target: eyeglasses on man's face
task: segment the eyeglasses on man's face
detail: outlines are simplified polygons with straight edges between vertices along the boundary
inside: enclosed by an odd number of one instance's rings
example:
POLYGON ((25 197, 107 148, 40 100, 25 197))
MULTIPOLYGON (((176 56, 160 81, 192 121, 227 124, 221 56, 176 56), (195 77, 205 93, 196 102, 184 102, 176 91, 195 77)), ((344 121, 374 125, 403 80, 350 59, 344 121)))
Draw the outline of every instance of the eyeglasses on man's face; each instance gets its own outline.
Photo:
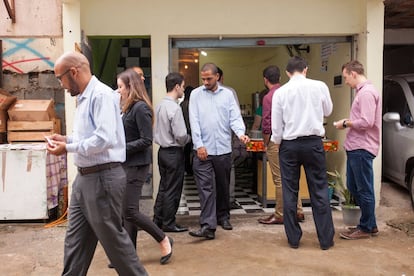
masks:
POLYGON ((63 73, 61 74, 56 76, 56 77, 61 83, 61 78, 68 73, 69 73, 72 68, 72 67, 68 69, 63 73))

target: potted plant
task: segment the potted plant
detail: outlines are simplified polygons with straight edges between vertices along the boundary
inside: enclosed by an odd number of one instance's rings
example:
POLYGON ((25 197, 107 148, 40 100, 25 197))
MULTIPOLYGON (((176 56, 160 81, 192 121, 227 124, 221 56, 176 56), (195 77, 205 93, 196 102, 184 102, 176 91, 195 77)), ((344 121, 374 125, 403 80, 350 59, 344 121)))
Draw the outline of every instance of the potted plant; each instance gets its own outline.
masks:
POLYGON ((329 198, 330 203, 334 194, 337 183, 337 177, 336 173, 328 171, 327 170, 327 175, 329 198))
POLYGON ((345 184, 343 183, 341 174, 335 170, 335 173, 327 171, 328 177, 328 184, 340 193, 341 198, 340 200, 342 211, 344 224, 349 226, 353 226, 358 225, 361 214, 361 211, 355 200, 355 199, 347 188, 345 184))

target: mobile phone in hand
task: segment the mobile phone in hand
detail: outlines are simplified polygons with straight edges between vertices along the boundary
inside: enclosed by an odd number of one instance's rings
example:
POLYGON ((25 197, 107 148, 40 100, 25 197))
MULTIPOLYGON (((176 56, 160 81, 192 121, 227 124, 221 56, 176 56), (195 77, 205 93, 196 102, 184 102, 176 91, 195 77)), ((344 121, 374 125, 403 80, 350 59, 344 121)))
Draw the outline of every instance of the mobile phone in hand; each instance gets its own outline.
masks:
POLYGON ((45 136, 45 138, 47 142, 50 147, 55 147, 56 146, 54 142, 48 137, 45 136))

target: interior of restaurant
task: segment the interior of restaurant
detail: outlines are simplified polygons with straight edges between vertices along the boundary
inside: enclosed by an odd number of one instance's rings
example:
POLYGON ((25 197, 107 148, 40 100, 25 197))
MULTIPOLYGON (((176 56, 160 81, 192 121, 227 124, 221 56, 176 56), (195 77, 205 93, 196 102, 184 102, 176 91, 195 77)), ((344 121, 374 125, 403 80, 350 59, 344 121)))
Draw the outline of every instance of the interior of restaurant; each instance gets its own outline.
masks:
MULTIPOLYGON (((244 46, 240 44, 249 44, 250 41, 244 41, 236 40, 233 46, 229 45, 224 47, 179 48, 180 41, 171 43, 179 47, 172 49, 172 67, 178 66, 178 70, 184 75, 187 84, 195 87, 199 86, 199 69, 205 62, 215 62, 224 72, 224 85, 232 87, 237 91, 242 115, 246 125, 247 131, 251 136, 255 136, 251 131, 255 111, 259 104, 258 95, 264 88, 262 72, 267 65, 277 65, 281 70, 281 84, 287 83, 288 79, 284 69, 290 56, 297 55, 304 57, 309 63, 308 77, 324 81, 329 86, 334 105, 334 113, 325 120, 326 138, 335 141, 339 140, 336 129, 332 125, 333 121, 343 117, 349 111, 351 94, 349 88, 342 83, 341 70, 341 65, 351 59, 352 53, 352 45, 349 41, 332 43, 327 42, 295 44, 268 45, 266 40, 256 40, 256 46, 244 46)), ((274 187, 271 181, 269 165, 264 171, 261 153, 254 152, 257 150, 261 152, 260 148, 248 153, 252 161, 243 164, 252 171, 253 181, 253 192, 257 193, 259 201, 265 206, 274 202, 274 187)), ((336 158, 337 152, 327 152, 327 166, 332 170, 339 167, 342 161, 340 157, 336 158)), ((302 172, 300 194, 305 203, 309 198, 303 173, 302 172)), ((204 43, 208 45, 214 44, 214 41, 208 41, 204 43)), ((190 40, 189 46, 194 41, 190 40)), ((186 46, 184 41, 181 45, 186 46)))

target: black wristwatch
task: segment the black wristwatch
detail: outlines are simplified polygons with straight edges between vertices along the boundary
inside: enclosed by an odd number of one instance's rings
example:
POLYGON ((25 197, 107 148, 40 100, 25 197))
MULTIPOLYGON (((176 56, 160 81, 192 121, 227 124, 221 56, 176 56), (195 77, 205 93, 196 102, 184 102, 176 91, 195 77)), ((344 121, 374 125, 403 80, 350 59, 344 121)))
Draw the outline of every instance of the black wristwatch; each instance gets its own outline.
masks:
POLYGON ((348 121, 346 120, 344 120, 342 126, 344 127, 342 128, 347 128, 346 122, 348 121))

